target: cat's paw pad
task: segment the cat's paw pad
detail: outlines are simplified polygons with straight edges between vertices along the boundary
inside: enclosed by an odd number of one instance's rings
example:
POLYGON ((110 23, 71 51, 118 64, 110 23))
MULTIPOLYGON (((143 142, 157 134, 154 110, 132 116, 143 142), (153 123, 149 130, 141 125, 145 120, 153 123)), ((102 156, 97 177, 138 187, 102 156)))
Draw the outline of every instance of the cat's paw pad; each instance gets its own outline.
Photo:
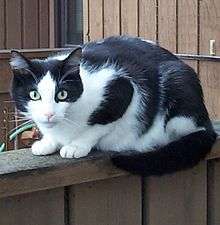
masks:
POLYGON ((61 148, 60 153, 61 157, 64 158, 80 158, 86 156, 87 156, 91 149, 90 147, 84 145, 74 144, 70 144, 72 145, 67 145, 61 148))
POLYGON ((46 155, 54 153, 56 150, 55 146, 48 144, 45 143, 41 141, 36 141, 32 146, 32 153, 35 155, 46 155))

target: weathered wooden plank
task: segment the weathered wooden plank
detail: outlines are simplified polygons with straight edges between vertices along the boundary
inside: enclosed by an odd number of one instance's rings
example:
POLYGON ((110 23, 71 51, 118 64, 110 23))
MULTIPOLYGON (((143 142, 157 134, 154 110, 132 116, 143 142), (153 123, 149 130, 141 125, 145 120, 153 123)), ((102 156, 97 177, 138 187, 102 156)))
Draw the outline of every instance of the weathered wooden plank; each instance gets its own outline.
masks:
POLYGON ((198 54, 198 1, 196 0, 178 0, 178 53, 198 54))
POLYGON ((9 92, 10 86, 10 84, 12 76, 9 66, 8 61, 7 59, 3 60, 0 60, 0 93, 5 93, 9 92))
POLYGON ((83 0, 83 37, 84 43, 88 42, 90 40, 89 33, 89 21, 90 23, 89 18, 89 0, 83 0))
POLYGON ((149 40, 156 41, 156 29, 157 25, 156 16, 156 1, 148 0, 139 0, 139 36, 145 38, 149 40))
MULTIPOLYGON (((179 0, 178 3, 178 28, 177 26, 178 32, 178 53, 193 54, 198 54, 198 1, 196 0, 179 0)), ((196 72, 197 70, 198 65, 197 61, 187 61, 186 63, 192 67, 196 72)))
POLYGON ((136 0, 121 0, 121 33, 123 34, 127 34, 135 36, 139 35, 138 34, 138 1, 136 0))
POLYGON ((39 41, 38 46, 41 48, 48 48, 49 46, 49 0, 39 0, 39 32, 38 30, 39 36, 39 41))
POLYGON ((62 187, 58 189, 52 189, 52 190, 36 192, 17 196, 0 199, 0 224, 5 225, 60 225, 64 225, 64 192, 62 187))
POLYGON ((118 0, 114 0, 108 1, 110 0, 104 0, 104 37, 107 37, 113 35, 119 35, 120 33, 120 1, 118 0))
POLYGON ((55 46, 56 41, 55 26, 55 19, 56 21, 55 12, 55 0, 49 0, 49 46, 50 48, 54 48, 55 46))
POLYGON ((220 193, 220 161, 218 160, 214 160, 209 163, 208 174, 208 224, 215 225, 216 225, 220 224, 220 213, 219 215, 220 207, 220 197, 219 199, 220 193))
POLYGON ((208 160, 220 158, 220 140, 218 137, 218 139, 214 145, 211 152, 210 152, 206 158, 208 160))
POLYGON ((6 33, 6 48, 21 48, 22 46, 22 39, 21 20, 22 20, 21 15, 21 0, 12 0, 8 1, 5 1, 6 5, 6 28, 7 26, 6 33))
POLYGON ((93 1, 89 1, 89 32, 90 40, 95 40, 103 38, 103 2, 102 0, 91 0, 93 1))
POLYGON ((0 13, 1 11, 0 16, 0 49, 5 49, 5 24, 6 26, 5 19, 5 2, 4 0, 0 0, 0 13))
POLYGON ((141 178, 132 176, 127 177, 116 178, 103 181, 86 183, 80 185, 76 185, 71 188, 69 196, 70 209, 69 211, 70 215, 70 225, 102 225, 106 224, 111 225, 141 225, 141 205, 142 201, 141 196, 141 178))
MULTIPOLYGON (((220 1, 216 0, 205 0, 200 2, 200 53, 205 54, 209 54, 209 50, 210 40, 216 40, 216 54, 220 55, 220 45, 219 41, 220 31, 220 1)), ((213 119, 220 119, 220 100, 219 96, 220 84, 220 78, 218 75, 220 71, 220 64, 211 62, 200 62, 200 78, 202 82, 203 87, 207 106, 210 114, 213 119)))
POLYGON ((145 224, 156 225, 168 225, 172 224, 185 225, 207 225, 206 217, 207 207, 206 197, 207 192, 206 187, 206 163, 202 161, 198 166, 191 170, 176 173, 176 174, 159 177, 151 177, 146 180, 145 191, 145 214, 144 219, 145 224))
POLYGON ((38 20, 38 0, 31 0, 33 1, 27 0, 23 0, 23 42, 23 48, 38 48, 39 37, 38 20))
POLYGON ((176 48, 177 43, 176 36, 177 33, 176 28, 176 0, 172 0, 166 1, 162 0, 158 0, 158 37, 160 45, 168 49, 173 52, 176 52, 177 49, 176 48))
POLYGON ((97 180, 100 180, 108 178, 121 176, 127 174, 127 173, 114 167, 110 161, 109 155, 104 155, 101 153, 95 153, 85 158, 77 159, 62 159, 59 154, 41 157, 37 156, 33 156, 30 150, 26 148, 26 150, 11 151, 0 154, 0 197, 8 196, 53 188, 60 187, 97 180))
POLYGON ((200 53, 203 54, 209 54, 210 50, 210 40, 216 40, 216 46, 215 44, 216 50, 216 55, 220 55, 220 44, 219 40, 220 34, 220 1, 218 0, 202 0, 204 1, 200 1, 200 53))
POLYGON ((201 83, 203 88, 205 100, 205 102, 211 117, 214 120, 219 120, 220 118, 220 100, 219 96, 220 84, 220 79, 219 75, 220 69, 220 63, 214 62, 200 62, 200 75, 201 83))

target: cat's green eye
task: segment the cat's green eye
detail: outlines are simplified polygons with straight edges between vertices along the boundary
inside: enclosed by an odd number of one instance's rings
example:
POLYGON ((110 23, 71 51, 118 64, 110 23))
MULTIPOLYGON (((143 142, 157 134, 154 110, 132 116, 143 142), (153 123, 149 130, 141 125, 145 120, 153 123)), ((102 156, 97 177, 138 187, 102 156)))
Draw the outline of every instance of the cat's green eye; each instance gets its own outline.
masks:
POLYGON ((68 95, 68 92, 64 90, 60 91, 57 93, 57 95, 58 100, 62 100, 61 101, 66 99, 68 95))
POLYGON ((39 93, 36 91, 34 90, 30 92, 29 95, 32 100, 36 101, 41 99, 41 97, 39 93))

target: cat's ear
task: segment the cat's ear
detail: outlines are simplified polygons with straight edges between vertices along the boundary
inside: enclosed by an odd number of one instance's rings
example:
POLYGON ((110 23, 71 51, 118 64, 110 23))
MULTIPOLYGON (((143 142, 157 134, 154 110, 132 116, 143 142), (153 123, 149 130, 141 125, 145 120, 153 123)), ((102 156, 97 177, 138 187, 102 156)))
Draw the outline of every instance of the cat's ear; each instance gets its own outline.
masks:
POLYGON ((67 58, 63 61, 63 65, 75 66, 79 64, 82 56, 82 48, 80 47, 78 47, 72 51, 67 58))
POLYGON ((12 50, 11 53, 11 57, 10 62, 9 62, 12 69, 13 70, 28 69, 30 65, 30 60, 28 59, 23 55, 19 52, 15 50, 12 50))
POLYGON ((19 52, 15 50, 12 50, 11 53, 11 58, 9 63, 11 67, 14 76, 14 80, 21 80, 28 75, 30 75, 32 73, 30 69, 31 61, 28 59, 23 55, 19 52))

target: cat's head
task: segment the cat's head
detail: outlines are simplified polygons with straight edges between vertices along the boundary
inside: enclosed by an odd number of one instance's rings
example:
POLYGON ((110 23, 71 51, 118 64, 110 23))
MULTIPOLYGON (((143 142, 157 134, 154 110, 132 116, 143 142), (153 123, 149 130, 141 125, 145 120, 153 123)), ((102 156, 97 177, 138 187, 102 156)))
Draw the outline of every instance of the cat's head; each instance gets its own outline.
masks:
POLYGON ((30 60, 20 53, 16 51, 11 52, 12 56, 10 62, 13 73, 12 89, 11 90, 12 97, 16 104, 17 109, 38 124, 44 125, 47 127, 52 127, 67 118, 68 118, 68 107, 79 98, 83 91, 83 87, 79 73, 79 68, 82 52, 82 48, 77 48, 64 59, 60 60, 61 57, 52 57, 42 60, 36 59, 30 60))

